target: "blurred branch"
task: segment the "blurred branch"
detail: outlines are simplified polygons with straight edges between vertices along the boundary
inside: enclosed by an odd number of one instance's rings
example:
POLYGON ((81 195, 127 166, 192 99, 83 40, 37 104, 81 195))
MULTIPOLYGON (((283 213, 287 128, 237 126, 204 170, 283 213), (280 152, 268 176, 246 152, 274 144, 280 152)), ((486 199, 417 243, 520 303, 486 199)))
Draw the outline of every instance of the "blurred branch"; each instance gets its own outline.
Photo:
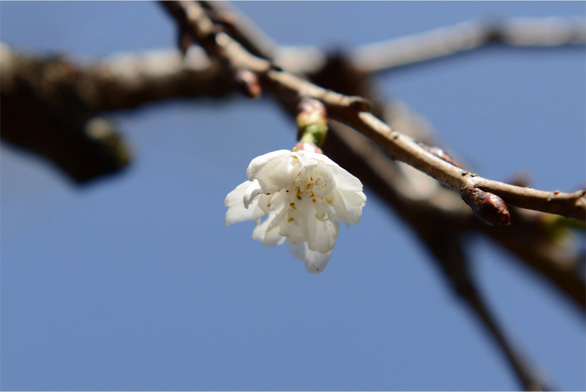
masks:
POLYGON ((449 221, 444 221, 438 225, 435 225, 432 230, 426 229, 419 234, 424 238, 429 251, 433 254, 454 292, 470 309, 480 323, 490 335, 514 372, 520 384, 528 391, 542 391, 551 389, 537 372, 532 369, 528 362, 521 354, 515 345, 510 341, 497 321, 496 317, 489 307, 470 271, 470 261, 463 249, 462 235, 454 235, 454 231, 459 229, 451 225, 449 221))
POLYGON ((110 121, 100 117, 106 111, 131 108, 161 99, 191 98, 199 96, 225 96, 232 91, 232 86, 221 68, 213 66, 205 56, 197 53, 197 49, 184 63, 178 51, 155 53, 144 55, 123 55, 110 58, 98 63, 83 64, 58 56, 44 56, 24 55, 0 43, 1 91, 1 115, 2 139, 21 148, 32 151, 48 159, 59 167, 75 181, 82 183, 109 173, 116 173, 130 162, 130 151, 110 121))
MULTIPOLYGON (((227 30, 225 32, 237 41, 247 50, 254 55, 267 59, 272 58, 277 46, 271 39, 260 31, 257 26, 252 23, 243 15, 237 12, 229 3, 222 1, 201 1, 200 3, 204 9, 208 10, 208 15, 213 20, 215 16, 221 16, 222 22, 219 23, 227 30)), ((218 23, 215 19, 214 22, 218 23)))
MULTIPOLYGON (((472 216, 471 212, 460 203, 456 194, 441 188, 428 192, 429 196, 423 199, 414 199, 414 195, 420 194, 417 189, 420 185, 415 185, 401 173, 400 169, 369 140, 341 123, 333 122, 331 126, 334 133, 329 136, 324 150, 330 157, 359 177, 396 211, 413 230, 432 255, 432 259, 442 272, 450 285, 459 298, 466 303, 501 351, 523 387, 528 390, 543 390, 548 388, 537 374, 530 367, 527 362, 508 338, 488 307, 470 273, 470 261, 465 255, 463 247, 467 242, 465 237, 471 222, 478 222, 472 216)), ((503 229, 479 224, 479 226, 490 228, 496 231, 503 229)))
POLYGON ((515 47, 549 47, 586 44, 586 24, 583 18, 576 17, 564 18, 515 18, 500 22, 480 21, 471 21, 438 29, 424 33, 363 46, 350 53, 349 60, 356 69, 365 73, 375 73, 403 66, 445 57, 479 48, 489 44, 498 43, 515 47))

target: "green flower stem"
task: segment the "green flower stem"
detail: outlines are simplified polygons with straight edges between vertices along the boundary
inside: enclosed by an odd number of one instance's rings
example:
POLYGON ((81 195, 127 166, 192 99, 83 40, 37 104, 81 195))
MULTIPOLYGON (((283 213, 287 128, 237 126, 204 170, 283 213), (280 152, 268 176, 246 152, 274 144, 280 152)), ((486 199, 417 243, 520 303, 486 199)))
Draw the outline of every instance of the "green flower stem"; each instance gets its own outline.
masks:
POLYGON ((299 128, 302 133, 302 136, 300 140, 306 142, 314 144, 320 147, 324 144, 328 129, 327 123, 323 117, 319 116, 314 116, 311 122, 302 123, 300 120, 298 123, 299 128))

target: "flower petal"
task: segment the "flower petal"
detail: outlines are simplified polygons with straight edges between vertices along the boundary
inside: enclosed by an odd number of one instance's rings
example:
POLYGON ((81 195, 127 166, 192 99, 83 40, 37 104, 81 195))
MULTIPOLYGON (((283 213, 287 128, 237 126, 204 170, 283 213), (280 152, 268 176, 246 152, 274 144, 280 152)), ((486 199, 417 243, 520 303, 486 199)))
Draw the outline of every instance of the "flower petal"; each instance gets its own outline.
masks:
POLYGON ((256 182, 246 181, 238 186, 238 187, 228 194, 225 200, 225 206, 229 207, 225 217, 225 222, 226 226, 230 226, 230 225, 248 220, 255 220, 263 216, 264 212, 258 207, 257 202, 258 199, 248 205, 248 209, 244 204, 244 195, 251 189, 258 187, 258 183, 256 182))
POLYGON ((332 251, 337 241, 339 229, 339 221, 335 214, 328 210, 326 219, 318 219, 314 216, 307 220, 306 224, 309 232, 308 248, 313 251, 316 251, 322 253, 327 253, 332 251))
POLYGON ((256 227, 253 232, 253 239, 256 240, 261 241, 263 245, 268 247, 272 247, 280 245, 285 242, 287 238, 279 234, 278 226, 272 226, 273 221, 280 218, 280 216, 275 214, 276 215, 270 215, 263 223, 259 223, 256 227))
POLYGON ((318 197, 325 198, 329 194, 336 189, 336 185, 337 183, 333 173, 330 167, 323 165, 315 167, 315 176, 319 179, 313 188, 313 190, 318 197))
POLYGON ((305 267, 308 272, 313 273, 319 273, 323 271, 327 265, 331 256, 332 251, 325 253, 310 250, 306 242, 297 243, 289 241, 288 246, 291 253, 294 257, 304 262, 305 267))
POLYGON ((263 193, 263 191, 258 181, 254 180, 251 185, 247 188, 244 194, 243 201, 244 206, 245 208, 249 208, 249 206, 253 201, 259 194, 263 193))
POLYGON ((256 178, 256 174, 266 165, 270 162, 274 160, 285 156, 289 156, 292 152, 288 150, 277 150, 279 151, 274 151, 260 156, 253 159, 250 163, 247 169, 247 175, 250 180, 256 178))
POLYGON ((344 189, 337 189, 334 193, 333 206, 339 218, 348 225, 351 224, 358 224, 361 219, 362 213, 362 208, 365 204, 366 200, 366 195, 362 192, 349 191, 344 189))
POLYGON ((279 194, 270 200, 269 204, 270 212, 267 218, 264 222, 260 223, 260 218, 257 222, 257 226, 253 232, 253 239, 261 241, 263 245, 270 247, 281 245, 286 239, 286 237, 280 234, 279 224, 285 217, 287 212, 286 210, 284 201, 285 197, 279 194))
POLYGON ((291 151, 285 150, 281 150, 272 152, 256 158, 251 162, 247 170, 247 175, 250 180, 258 180, 264 192, 277 191, 291 184, 297 175, 299 162, 297 158, 292 158, 291 151))

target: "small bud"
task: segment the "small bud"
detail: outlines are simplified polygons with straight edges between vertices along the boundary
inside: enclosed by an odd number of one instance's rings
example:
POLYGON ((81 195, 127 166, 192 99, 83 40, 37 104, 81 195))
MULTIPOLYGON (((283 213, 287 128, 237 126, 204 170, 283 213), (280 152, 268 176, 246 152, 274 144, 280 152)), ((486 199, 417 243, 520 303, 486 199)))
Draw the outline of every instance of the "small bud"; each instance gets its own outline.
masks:
POLYGON ((234 77, 235 82, 240 92, 246 96, 250 98, 257 98, 261 96, 262 90, 260 83, 256 74, 248 70, 240 69, 235 72, 234 77))
POLYGON ((297 107, 297 119, 298 133, 297 138, 300 140, 309 137, 313 142, 319 146, 323 145, 328 130, 327 119, 327 114, 325 106, 322 102, 313 98, 305 97, 299 103, 297 107))
POLYGON ((184 57, 190 45, 193 44, 193 39, 190 33, 184 28, 179 28, 177 31, 177 44, 179 48, 183 55, 184 57))
POLYGON ((462 198, 472 209, 476 216, 484 222, 490 225, 506 226, 510 225, 511 219, 509 210, 505 202, 498 196, 489 192, 485 192, 477 188, 473 188, 472 190, 463 190, 461 193, 462 198))
POLYGON ((432 147, 428 148, 428 151, 442 159, 447 162, 457 167, 458 168, 462 168, 452 157, 439 147, 432 147))
POLYGON ((309 97, 304 97, 299 103, 297 107, 297 111, 298 115, 305 113, 315 113, 327 120, 327 112, 324 104, 320 101, 316 99, 309 97))

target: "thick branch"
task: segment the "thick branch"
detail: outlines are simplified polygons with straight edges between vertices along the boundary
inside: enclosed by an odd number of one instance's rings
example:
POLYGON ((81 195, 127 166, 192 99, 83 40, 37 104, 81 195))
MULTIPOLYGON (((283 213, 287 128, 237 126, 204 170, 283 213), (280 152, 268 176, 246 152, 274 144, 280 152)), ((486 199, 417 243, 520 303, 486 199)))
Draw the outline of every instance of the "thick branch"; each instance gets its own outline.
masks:
POLYGON ((118 172, 130 162, 130 151, 110 121, 99 117, 105 111, 131 108, 153 101, 172 98, 206 96, 225 96, 233 90, 227 76, 220 67, 214 67, 200 49, 188 54, 184 62, 178 52, 157 52, 141 55, 118 55, 98 63, 85 64, 56 56, 30 56, 19 53, 0 43, 1 87, 0 91, 2 99, 1 114, 2 139, 21 148, 32 151, 48 159, 70 176, 75 182, 83 183, 106 174, 118 172))

